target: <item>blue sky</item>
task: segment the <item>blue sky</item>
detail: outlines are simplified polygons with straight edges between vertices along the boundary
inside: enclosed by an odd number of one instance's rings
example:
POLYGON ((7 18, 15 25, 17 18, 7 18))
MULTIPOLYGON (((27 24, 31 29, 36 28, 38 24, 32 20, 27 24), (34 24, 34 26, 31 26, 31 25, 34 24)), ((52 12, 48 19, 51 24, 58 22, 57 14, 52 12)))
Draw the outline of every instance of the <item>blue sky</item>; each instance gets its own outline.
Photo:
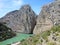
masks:
POLYGON ((53 0, 0 0, 0 18, 6 15, 7 13, 11 11, 20 9, 21 6, 27 4, 29 4, 36 14, 40 14, 39 13, 41 10, 42 6, 51 2, 53 2, 53 0))

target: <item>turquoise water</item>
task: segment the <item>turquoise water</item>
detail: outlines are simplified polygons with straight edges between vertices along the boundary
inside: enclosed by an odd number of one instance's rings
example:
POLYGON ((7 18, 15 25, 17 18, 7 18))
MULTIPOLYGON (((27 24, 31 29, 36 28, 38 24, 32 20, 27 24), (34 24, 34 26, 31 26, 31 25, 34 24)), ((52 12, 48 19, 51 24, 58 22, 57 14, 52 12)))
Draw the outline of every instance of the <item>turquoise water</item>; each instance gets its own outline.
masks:
POLYGON ((21 41, 24 39, 28 38, 28 37, 33 35, 31 34, 24 34, 18 33, 15 37, 8 39, 4 41, 0 42, 0 45, 4 45, 11 44, 16 42, 21 41))

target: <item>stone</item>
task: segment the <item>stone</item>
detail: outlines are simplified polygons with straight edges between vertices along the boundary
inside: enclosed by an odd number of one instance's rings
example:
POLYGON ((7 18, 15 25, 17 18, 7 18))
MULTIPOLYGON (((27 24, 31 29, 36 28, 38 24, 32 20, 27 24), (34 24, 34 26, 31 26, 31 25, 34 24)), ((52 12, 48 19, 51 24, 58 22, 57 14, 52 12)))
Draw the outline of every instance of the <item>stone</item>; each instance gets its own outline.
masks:
POLYGON ((43 6, 41 11, 37 18, 37 22, 33 32, 34 34, 38 34, 44 31, 52 29, 50 28, 53 27, 55 25, 59 25, 60 23, 60 1, 55 1, 51 3, 43 6))
POLYGON ((36 15, 29 5, 24 5, 18 10, 16 10, 8 13, 3 17, 0 19, 0 22, 6 22, 6 25, 12 29, 13 31, 21 33, 32 33, 33 30, 36 23, 36 15))

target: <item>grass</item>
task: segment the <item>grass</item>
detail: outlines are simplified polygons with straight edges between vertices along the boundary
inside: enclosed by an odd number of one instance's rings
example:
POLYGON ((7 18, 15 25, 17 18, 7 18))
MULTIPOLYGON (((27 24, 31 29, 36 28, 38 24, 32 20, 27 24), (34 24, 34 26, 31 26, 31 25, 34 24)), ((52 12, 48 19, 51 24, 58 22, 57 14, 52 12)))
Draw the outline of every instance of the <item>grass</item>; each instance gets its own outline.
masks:
MULTIPOLYGON (((50 34, 52 32, 55 33, 55 32, 59 32, 60 33, 60 26, 55 26, 51 28, 50 30, 47 31, 45 31, 37 35, 35 35, 29 38, 29 39, 26 39, 26 40, 22 41, 20 45, 37 45, 38 43, 39 45, 42 44, 42 42, 44 42, 44 40, 48 42, 46 42, 47 43, 47 45, 56 45, 54 42, 49 42, 49 40, 48 40, 48 36, 50 36, 50 34), (41 39, 41 38, 43 38, 41 39), (43 39, 44 39, 44 40, 43 39)), ((59 36, 59 34, 57 33, 56 36, 59 36)))
POLYGON ((54 42, 48 42, 47 45, 56 45, 56 43, 54 42))

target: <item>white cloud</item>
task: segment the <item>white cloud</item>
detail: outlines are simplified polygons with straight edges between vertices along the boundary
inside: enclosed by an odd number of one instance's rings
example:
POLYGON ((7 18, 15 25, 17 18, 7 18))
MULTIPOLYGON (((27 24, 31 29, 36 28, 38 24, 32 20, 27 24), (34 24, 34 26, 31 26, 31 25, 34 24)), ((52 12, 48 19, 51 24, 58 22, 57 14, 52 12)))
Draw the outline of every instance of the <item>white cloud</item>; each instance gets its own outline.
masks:
POLYGON ((18 5, 22 5, 23 4, 23 0, 13 0, 13 5, 18 6, 18 5))
POLYGON ((0 0, 0 18, 6 14, 6 13, 10 11, 15 10, 23 4, 23 0, 0 0))
POLYGON ((20 6, 23 4, 23 0, 0 0, 0 10, 3 8, 11 8, 15 7, 20 6), (6 3, 7 2, 9 3, 6 3))

